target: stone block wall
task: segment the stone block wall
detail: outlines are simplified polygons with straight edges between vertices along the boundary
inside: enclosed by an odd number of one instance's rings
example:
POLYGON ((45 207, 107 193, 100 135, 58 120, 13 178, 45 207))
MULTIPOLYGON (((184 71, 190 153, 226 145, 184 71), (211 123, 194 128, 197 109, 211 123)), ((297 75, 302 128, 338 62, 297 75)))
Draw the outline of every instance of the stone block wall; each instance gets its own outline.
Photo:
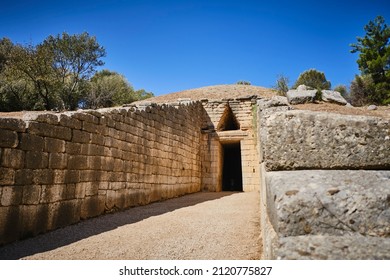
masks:
POLYGON ((203 108, 199 102, 174 107, 166 105, 105 109, 94 111, 80 111, 61 114, 44 113, 27 116, 23 119, 0 118, 0 245, 67 225, 108 212, 144 204, 201 190, 201 158, 200 153, 201 137, 200 130, 203 120, 203 108))
POLYGON ((361 259, 390 258, 390 168, 390 119, 364 116, 351 116, 319 112, 292 110, 283 98, 278 97, 271 100, 258 100, 258 109, 259 129, 258 133, 261 177, 261 224, 263 236, 263 258, 270 259, 361 259))

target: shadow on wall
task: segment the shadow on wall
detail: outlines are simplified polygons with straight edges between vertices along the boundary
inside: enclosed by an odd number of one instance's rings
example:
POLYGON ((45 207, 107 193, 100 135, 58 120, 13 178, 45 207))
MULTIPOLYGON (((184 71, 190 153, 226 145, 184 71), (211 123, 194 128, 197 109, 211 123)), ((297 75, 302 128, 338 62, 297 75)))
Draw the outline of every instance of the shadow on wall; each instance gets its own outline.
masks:
POLYGON ((0 247, 0 260, 8 260, 19 259, 27 256, 52 250, 104 232, 110 231, 122 226, 136 223, 153 216, 158 216, 178 209, 193 206, 208 201, 217 199, 234 194, 233 192, 209 192, 207 193, 198 193, 151 204, 143 206, 134 207, 124 211, 111 214, 107 214, 99 217, 90 219, 79 223, 28 239, 20 241, 0 247))

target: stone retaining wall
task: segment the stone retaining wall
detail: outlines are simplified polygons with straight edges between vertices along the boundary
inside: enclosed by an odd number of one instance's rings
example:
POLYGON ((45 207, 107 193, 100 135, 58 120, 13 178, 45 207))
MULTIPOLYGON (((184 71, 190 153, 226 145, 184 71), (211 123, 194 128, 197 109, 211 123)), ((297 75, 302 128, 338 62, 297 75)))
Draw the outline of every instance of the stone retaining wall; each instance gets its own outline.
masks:
POLYGON ((390 127, 389 120, 375 117, 359 116, 351 116, 319 112, 292 110, 284 98, 276 97, 271 100, 258 100, 258 109, 259 129, 258 133, 261 177, 261 215, 260 219, 263 237, 263 259, 390 259, 390 127))
POLYGON ((72 112, 64 114, 33 114, 22 119, 0 118, 0 245, 70 224, 108 212, 199 191, 201 187, 200 128, 203 121, 203 108, 200 103, 191 103, 187 105, 173 106, 161 105, 72 112))

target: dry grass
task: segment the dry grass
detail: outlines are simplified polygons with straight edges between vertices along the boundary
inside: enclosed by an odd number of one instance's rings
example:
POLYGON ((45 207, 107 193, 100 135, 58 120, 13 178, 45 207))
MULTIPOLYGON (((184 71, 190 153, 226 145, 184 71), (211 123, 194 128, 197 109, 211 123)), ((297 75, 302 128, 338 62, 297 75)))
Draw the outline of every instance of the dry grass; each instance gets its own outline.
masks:
POLYGON ((218 85, 216 86, 210 86, 182 91, 159 96, 153 97, 147 100, 148 102, 163 103, 175 102, 180 98, 189 98, 194 101, 206 99, 211 100, 231 99, 240 98, 251 96, 256 96, 266 98, 270 98, 276 94, 272 89, 265 88, 256 86, 246 85, 218 85))
MULTIPOLYGON (((194 101, 207 99, 208 100, 215 100, 230 99, 243 98, 251 96, 255 96, 263 98, 271 98, 277 94, 274 90, 262 87, 249 85, 237 85, 223 85, 209 86, 172 93, 154 97, 141 101, 135 102, 135 104, 140 104, 145 102, 164 103, 169 103, 178 101, 181 98, 189 98, 194 101)), ((291 106, 295 109, 328 112, 350 115, 362 115, 380 117, 390 119, 390 106, 379 106, 377 110, 367 110, 367 107, 348 107, 330 103, 321 102, 319 103, 315 103, 295 105, 291 106)), ((8 113, 0 112, 0 117, 21 118, 31 114, 37 114, 40 112, 29 112, 12 112, 8 113)))
POLYGON ((294 109, 303 110, 317 111, 333 113, 337 113, 345 115, 361 115, 379 117, 383 118, 390 119, 390 106, 378 106, 378 110, 367 110, 367 107, 348 107, 330 103, 320 102, 322 103, 311 103, 295 105, 292 106, 294 109))

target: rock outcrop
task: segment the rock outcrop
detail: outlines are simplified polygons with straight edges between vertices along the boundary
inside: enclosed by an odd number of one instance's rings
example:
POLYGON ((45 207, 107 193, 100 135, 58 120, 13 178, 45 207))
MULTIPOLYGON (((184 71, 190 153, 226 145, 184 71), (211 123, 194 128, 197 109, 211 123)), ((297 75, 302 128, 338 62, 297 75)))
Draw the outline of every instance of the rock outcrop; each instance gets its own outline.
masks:
POLYGON ((348 102, 346 101, 344 97, 342 97, 341 93, 337 91, 329 90, 322 90, 322 100, 326 102, 330 102, 342 105, 347 105, 348 102))
POLYGON ((289 103, 294 105, 295 104, 311 103, 314 102, 317 92, 317 90, 312 90, 308 89, 308 87, 304 85, 300 85, 296 90, 289 90, 286 95, 289 103))

